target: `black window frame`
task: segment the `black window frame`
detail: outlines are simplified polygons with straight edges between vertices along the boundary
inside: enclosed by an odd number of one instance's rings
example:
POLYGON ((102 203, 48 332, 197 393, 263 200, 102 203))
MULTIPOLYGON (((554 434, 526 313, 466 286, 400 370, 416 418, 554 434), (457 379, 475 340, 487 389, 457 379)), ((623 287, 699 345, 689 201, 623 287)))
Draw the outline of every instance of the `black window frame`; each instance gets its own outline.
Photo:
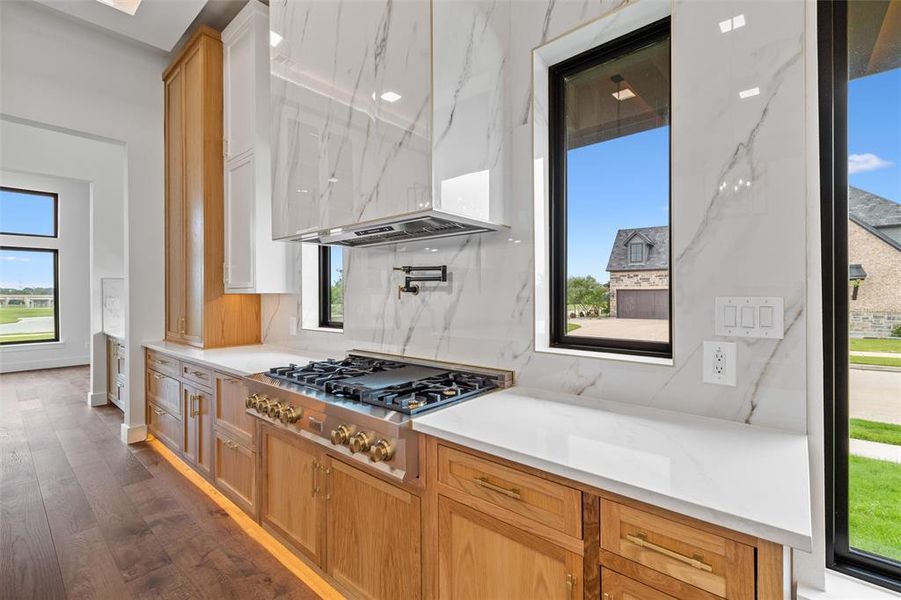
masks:
POLYGON ((45 234, 35 234, 29 233, 0 231, 0 235, 5 235, 30 238, 55 239, 59 237, 59 197, 58 193, 27 189, 8 186, 0 186, 0 192, 4 191, 22 194, 46 197, 51 197, 53 200, 53 234, 49 235, 45 234))
POLYGON ((848 238, 847 102, 848 80, 847 3, 843 0, 819 0, 817 4, 818 50, 822 275, 823 314, 825 474, 826 566, 831 569, 897 591, 901 591, 901 564, 851 547, 849 533, 849 353, 848 238))
MULTIPOLYGON (((13 251, 44 252, 52 254, 53 258, 54 272, 54 337, 50 339, 15 341, 6 342, 0 341, 0 346, 15 346, 31 344, 36 344, 55 343, 60 342, 59 291, 59 250, 55 248, 47 248, 20 246, 0 245, 0 251, 9 250, 13 251)), ((49 237, 47 236, 32 236, 35 237, 49 237)))
POLYGON ((344 323, 333 319, 331 312, 331 262, 332 246, 320 246, 319 251, 319 288, 318 292, 319 306, 319 326, 323 328, 343 329, 344 323))
POLYGON ((564 90, 566 77, 663 40, 669 40, 672 54, 671 18, 666 17, 600 46, 550 66, 548 74, 549 204, 550 328, 550 347, 557 348, 645 356, 670 359, 673 355, 672 222, 672 62, 670 59, 670 109, 668 158, 669 162, 668 225, 670 234, 668 272, 669 316, 667 342, 573 336, 567 335, 566 272, 566 236, 567 232, 565 110, 564 90))

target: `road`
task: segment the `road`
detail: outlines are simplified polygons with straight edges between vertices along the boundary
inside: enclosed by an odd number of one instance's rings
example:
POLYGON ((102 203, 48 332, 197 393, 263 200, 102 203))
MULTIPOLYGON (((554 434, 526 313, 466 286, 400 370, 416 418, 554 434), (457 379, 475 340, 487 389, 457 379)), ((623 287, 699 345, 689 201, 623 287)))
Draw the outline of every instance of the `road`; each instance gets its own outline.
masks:
POLYGON ((0 324, 0 335, 53 332, 55 328, 54 317, 50 316, 42 317, 30 317, 21 319, 14 323, 0 324))
POLYGON ((851 368, 850 373, 850 417, 901 425, 901 370, 874 370, 851 368))

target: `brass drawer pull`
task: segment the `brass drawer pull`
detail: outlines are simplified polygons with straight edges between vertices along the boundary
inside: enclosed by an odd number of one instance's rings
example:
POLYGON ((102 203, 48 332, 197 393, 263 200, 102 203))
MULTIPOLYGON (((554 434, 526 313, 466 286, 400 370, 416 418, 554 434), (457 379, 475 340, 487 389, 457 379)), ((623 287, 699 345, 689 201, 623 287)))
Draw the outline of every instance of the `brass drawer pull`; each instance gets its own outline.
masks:
POLYGON ((477 485, 484 488, 507 496, 517 500, 522 500, 521 492, 518 488, 508 489, 489 482, 485 477, 475 477, 473 480, 477 485))
POLYGON ((206 379, 207 377, 206 373, 204 372, 199 371, 195 370, 190 371, 190 373, 196 377, 206 379))
POLYGON ((656 552, 705 572, 713 572, 713 567, 702 560, 701 557, 690 557, 653 543, 647 540, 644 534, 633 535, 628 533, 625 537, 628 541, 640 547, 656 552))
POLYGON ((190 396, 191 408, 190 412, 191 416, 197 416, 201 414, 201 409, 199 403, 202 398, 202 396, 198 394, 191 394, 190 396))
POLYGON ((166 414, 165 411, 155 408, 154 407, 153 412, 158 416, 163 416, 166 414))
POLYGON ((170 361, 162 359, 156 358, 152 360, 158 364, 164 365, 168 365, 171 364, 170 361))
POLYGON ((224 445, 228 448, 234 450, 238 449, 239 445, 235 442, 230 440, 223 440, 224 445))
POLYGON ((566 579, 566 584, 569 598, 574 600, 576 589, 576 576, 572 574, 567 574, 566 579))

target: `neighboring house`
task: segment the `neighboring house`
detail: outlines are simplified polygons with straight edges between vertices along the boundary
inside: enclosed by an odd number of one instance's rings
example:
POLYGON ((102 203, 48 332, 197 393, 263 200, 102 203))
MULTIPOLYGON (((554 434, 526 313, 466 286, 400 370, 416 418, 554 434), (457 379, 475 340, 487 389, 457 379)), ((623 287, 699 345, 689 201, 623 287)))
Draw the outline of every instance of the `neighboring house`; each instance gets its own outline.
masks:
POLYGON ((606 270, 610 273, 609 292, 610 316, 620 318, 669 319, 669 255, 670 239, 668 226, 659 226, 630 229, 622 229, 617 232, 606 270))
POLYGON ((890 335, 893 327, 901 322, 901 204, 854 187, 849 187, 848 201, 849 209, 849 304, 850 310, 849 329, 852 336, 886 337, 890 335))

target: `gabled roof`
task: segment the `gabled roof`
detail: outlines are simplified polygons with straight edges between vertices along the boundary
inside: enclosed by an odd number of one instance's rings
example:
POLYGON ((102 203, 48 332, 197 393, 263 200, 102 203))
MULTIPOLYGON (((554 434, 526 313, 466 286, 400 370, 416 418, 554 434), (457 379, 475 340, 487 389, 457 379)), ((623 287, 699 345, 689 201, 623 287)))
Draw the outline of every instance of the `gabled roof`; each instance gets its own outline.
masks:
POLYGON ((621 271, 664 270, 669 268, 669 255, 670 235, 668 226, 623 229, 618 230, 615 238, 606 269, 608 272, 621 271), (647 253, 647 260, 642 263, 629 263, 628 242, 638 234, 648 246, 647 253))
POLYGON ((881 231, 880 228, 887 227, 901 226, 901 204, 849 185, 848 194, 849 219, 901 252, 901 243, 881 231))
POLYGON ((849 265, 849 280, 865 280, 867 277, 867 273, 863 268, 861 264, 853 263, 849 265))

